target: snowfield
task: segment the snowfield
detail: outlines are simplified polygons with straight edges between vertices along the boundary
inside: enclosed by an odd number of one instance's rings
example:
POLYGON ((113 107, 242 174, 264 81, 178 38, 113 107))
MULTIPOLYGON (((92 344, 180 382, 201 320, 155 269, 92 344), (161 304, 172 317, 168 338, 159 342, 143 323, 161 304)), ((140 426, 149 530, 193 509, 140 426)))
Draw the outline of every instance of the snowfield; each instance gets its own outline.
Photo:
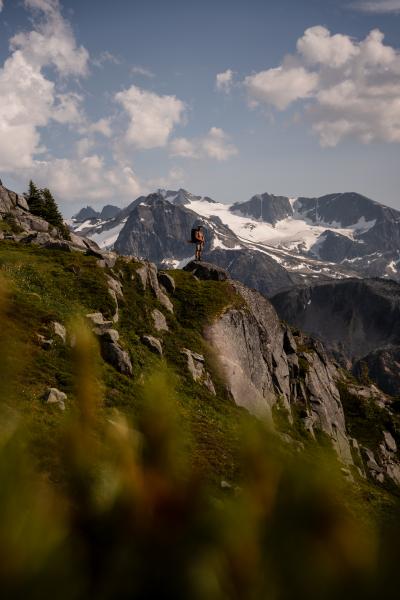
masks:
MULTIPOLYGON (((186 206, 204 218, 216 216, 226 225, 244 242, 251 242, 298 252, 307 252, 317 241, 320 235, 328 230, 333 231, 354 240, 354 234, 364 232, 374 226, 375 222, 366 222, 364 218, 350 227, 343 228, 336 223, 321 223, 317 225, 306 219, 298 213, 280 221, 275 226, 230 211, 230 205, 226 204, 209 202, 204 199, 199 200, 190 200, 186 206)), ((292 197, 291 202, 293 207, 296 199, 292 197)))

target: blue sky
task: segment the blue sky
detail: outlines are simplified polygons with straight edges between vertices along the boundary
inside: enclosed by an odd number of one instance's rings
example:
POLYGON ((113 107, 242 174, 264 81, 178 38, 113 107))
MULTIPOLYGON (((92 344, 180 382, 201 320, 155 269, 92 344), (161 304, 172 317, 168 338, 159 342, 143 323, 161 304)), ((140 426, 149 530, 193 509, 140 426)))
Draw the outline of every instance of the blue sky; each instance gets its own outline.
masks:
POLYGON ((122 0, 0 0, 0 137, 0 177, 7 186, 22 191, 30 177, 53 190, 66 216, 82 205, 126 204, 139 195, 161 187, 182 188, 226 202, 243 201, 258 192, 312 196, 341 191, 356 191, 400 209, 399 183, 400 129, 400 0, 380 0, 367 2, 300 0, 261 1, 141 2, 122 0))

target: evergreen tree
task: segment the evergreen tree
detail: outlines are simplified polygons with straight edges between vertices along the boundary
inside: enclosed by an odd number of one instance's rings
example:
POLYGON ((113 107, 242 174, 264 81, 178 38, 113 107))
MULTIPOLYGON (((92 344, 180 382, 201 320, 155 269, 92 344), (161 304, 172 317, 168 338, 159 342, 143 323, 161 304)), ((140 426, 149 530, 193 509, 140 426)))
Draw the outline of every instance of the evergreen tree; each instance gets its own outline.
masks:
POLYGON ((61 214, 55 201, 53 196, 48 188, 39 189, 31 179, 29 186, 29 190, 27 196, 28 205, 31 213, 42 218, 55 227, 65 239, 70 239, 70 234, 68 229, 64 222, 61 214))
POLYGON ((41 192, 37 187, 31 179, 29 185, 29 190, 27 196, 27 200, 30 211, 33 214, 37 216, 42 216, 44 208, 44 203, 41 192))
POLYGON ((69 231, 65 224, 62 216, 59 210, 54 198, 52 194, 48 188, 41 189, 41 194, 44 204, 44 211, 43 218, 59 230, 62 236, 66 239, 70 239, 69 231))

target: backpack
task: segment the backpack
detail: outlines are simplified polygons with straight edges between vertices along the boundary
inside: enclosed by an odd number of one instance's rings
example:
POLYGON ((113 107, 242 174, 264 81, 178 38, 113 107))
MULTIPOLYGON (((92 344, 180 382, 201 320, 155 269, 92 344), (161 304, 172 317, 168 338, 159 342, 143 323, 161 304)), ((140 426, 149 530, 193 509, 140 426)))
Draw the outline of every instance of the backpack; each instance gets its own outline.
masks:
POLYGON ((190 242, 196 244, 198 243, 198 241, 196 237, 197 232, 198 232, 197 228, 192 228, 191 233, 191 238, 190 242))

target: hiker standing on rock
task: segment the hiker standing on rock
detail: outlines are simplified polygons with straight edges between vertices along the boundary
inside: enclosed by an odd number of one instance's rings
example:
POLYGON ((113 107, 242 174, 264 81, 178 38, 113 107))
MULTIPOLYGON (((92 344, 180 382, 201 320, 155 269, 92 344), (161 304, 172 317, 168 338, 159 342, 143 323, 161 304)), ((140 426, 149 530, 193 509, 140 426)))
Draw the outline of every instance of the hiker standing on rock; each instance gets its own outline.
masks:
POLYGON ((199 226, 192 229, 191 236, 191 242, 196 244, 195 255, 195 261, 201 261, 201 255, 204 248, 205 242, 205 238, 203 226, 199 226))

